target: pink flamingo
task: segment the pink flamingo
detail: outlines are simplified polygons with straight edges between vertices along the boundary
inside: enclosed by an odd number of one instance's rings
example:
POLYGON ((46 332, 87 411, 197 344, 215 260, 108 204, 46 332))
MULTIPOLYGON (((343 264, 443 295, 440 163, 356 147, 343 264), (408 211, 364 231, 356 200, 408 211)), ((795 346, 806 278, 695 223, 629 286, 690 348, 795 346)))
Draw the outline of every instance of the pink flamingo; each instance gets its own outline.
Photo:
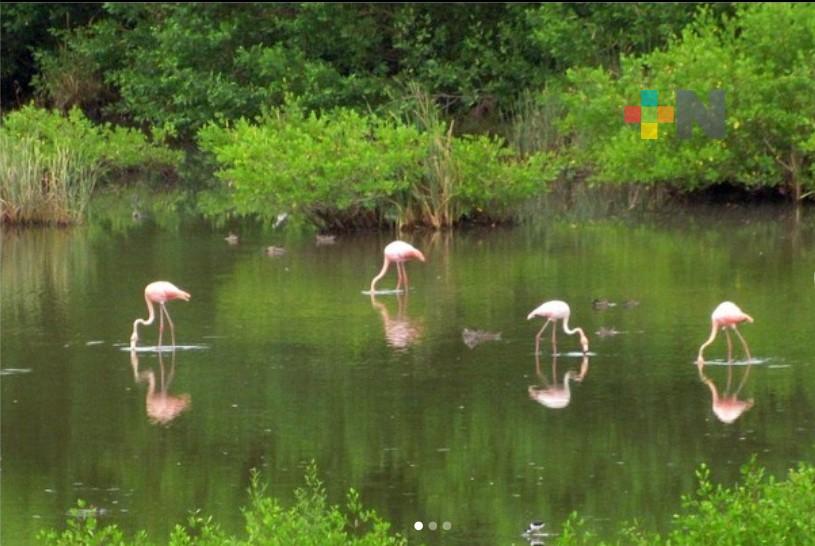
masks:
POLYGON ((563 320, 563 329, 566 334, 571 335, 579 332, 581 345, 584 353, 587 353, 589 349, 588 341, 582 329, 578 327, 570 329, 568 325, 568 321, 570 316, 570 308, 568 304, 562 301, 556 300, 552 300, 544 303, 530 313, 527 318, 529 320, 535 317, 541 317, 547 319, 543 326, 536 336, 536 353, 539 352, 540 342, 540 338, 546 328, 551 321, 553 324, 552 338, 553 352, 556 352, 556 329, 558 320, 563 320))
POLYGON ((133 331, 131 337, 131 348, 135 346, 138 340, 138 324, 151 325, 155 319, 154 303, 158 303, 160 307, 159 341, 158 346, 161 347, 161 337, 164 327, 164 318, 165 314, 170 325, 173 345, 175 346, 174 326, 165 305, 169 301, 178 299, 189 302, 190 294, 180 289, 171 283, 164 281, 157 281, 147 285, 144 292, 149 314, 148 319, 136 319, 133 324, 133 331))
POLYGON ((413 259, 425 262, 425 258, 422 253, 411 245, 405 242, 397 240, 388 244, 384 250, 384 263, 382 269, 379 274, 372 279, 371 283, 370 292, 374 293, 376 284, 387 272, 391 263, 395 263, 397 268, 398 280, 396 290, 400 289, 404 282, 404 290, 407 291, 408 287, 408 279, 404 264, 404 262, 413 259))
POLYGON ((749 362, 751 359, 749 349, 743 337, 737 328, 738 324, 745 321, 753 324, 754 319, 742 311, 738 306, 731 302, 726 301, 718 305, 711 316, 712 327, 710 336, 706 342, 700 347, 697 360, 697 364, 704 364, 703 352, 706 347, 713 343, 720 329, 724 329, 727 338, 728 348, 728 355, 731 352, 732 346, 729 330, 733 330, 739 338, 742 344, 749 362))

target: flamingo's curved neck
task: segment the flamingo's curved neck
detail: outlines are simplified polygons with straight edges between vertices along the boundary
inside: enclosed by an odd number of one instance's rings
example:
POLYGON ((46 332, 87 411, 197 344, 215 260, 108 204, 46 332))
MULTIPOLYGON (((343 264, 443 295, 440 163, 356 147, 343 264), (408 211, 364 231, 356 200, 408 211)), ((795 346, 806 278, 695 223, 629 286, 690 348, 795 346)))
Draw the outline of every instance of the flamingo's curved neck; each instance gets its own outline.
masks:
POLYGON ((373 293, 375 290, 375 286, 378 281, 385 275, 388 269, 389 265, 389 261, 387 257, 384 260, 382 269, 377 276, 372 279, 370 288, 370 292, 373 293))
POLYGON ((568 324, 569 318, 569 316, 567 316, 563 319, 562 326, 563 324, 563 329, 566 334, 571 335, 578 332, 579 331, 583 332, 580 328, 570 329, 568 324))
MULTIPOLYGON (((581 342, 586 338, 585 334, 581 328, 577 327, 570 329, 568 325, 569 317, 570 316, 566 316, 562 321, 563 325, 563 329, 566 334, 571 335, 578 333, 580 334, 581 342)), ((585 351, 585 346, 584 349, 585 351)))
POLYGON ((147 319, 136 319, 133 324, 133 332, 131 338, 132 341, 138 339, 138 334, 137 329, 139 324, 146 325, 150 325, 154 322, 155 316, 154 305, 145 294, 145 300, 148 310, 149 315, 147 319))

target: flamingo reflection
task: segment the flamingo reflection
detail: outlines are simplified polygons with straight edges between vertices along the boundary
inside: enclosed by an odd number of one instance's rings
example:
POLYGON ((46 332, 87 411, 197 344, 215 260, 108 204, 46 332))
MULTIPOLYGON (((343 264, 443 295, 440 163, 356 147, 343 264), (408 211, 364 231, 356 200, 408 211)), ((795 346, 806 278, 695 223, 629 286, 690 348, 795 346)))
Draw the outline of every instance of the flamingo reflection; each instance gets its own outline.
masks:
POLYGON ((557 378, 557 363, 558 355, 552 354, 552 368, 551 372, 552 382, 550 383, 542 372, 540 365, 540 351, 535 352, 536 373, 541 380, 541 386, 532 385, 528 387, 528 392, 531 399, 551 409, 561 409, 566 407, 570 404, 571 398, 571 393, 569 383, 571 379, 577 382, 582 382, 587 374, 589 366, 589 358, 587 354, 583 355, 579 373, 571 369, 564 374, 562 383, 558 383, 557 378))
POLYGON ((752 365, 749 360, 742 377, 737 387, 733 391, 733 370, 734 366, 732 358, 732 353, 729 347, 728 353, 727 378, 724 391, 720 394, 713 380, 708 377, 704 372, 704 364, 697 364, 699 374, 701 381, 707 385, 710 390, 712 398, 712 409, 717 418, 723 423, 730 424, 736 421, 740 416, 754 405, 753 399, 745 400, 739 400, 739 394, 747 380, 752 365))
POLYGON ((175 360, 175 350, 172 351, 171 362, 169 373, 165 374, 162 352, 158 352, 160 375, 157 388, 156 374, 153 369, 139 371, 139 362, 138 353, 134 350, 130 350, 130 357, 135 383, 147 382, 148 386, 145 401, 148 418, 152 424, 167 425, 182 413, 190 407, 190 394, 173 395, 168 392, 174 376, 175 360))
POLYGON ((408 297, 407 292, 396 294, 398 308, 396 317, 392 319, 386 306, 377 300, 373 292, 371 294, 371 304, 380 314, 385 331, 385 336, 387 344, 397 350, 404 350, 417 341, 421 337, 423 330, 423 326, 410 319, 406 314, 406 310, 408 297))

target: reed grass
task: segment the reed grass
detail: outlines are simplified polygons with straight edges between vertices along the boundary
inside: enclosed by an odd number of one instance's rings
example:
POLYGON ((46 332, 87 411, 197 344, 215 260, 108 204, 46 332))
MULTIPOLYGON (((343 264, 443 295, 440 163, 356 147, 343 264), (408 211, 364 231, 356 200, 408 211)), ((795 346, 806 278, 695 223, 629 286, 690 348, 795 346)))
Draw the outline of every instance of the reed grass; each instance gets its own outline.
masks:
POLYGON ((57 146, 50 152, 46 152, 42 144, 35 138, 15 139, 6 134, 0 134, 0 218, 3 223, 21 224, 38 223, 65 225, 81 222, 93 190, 102 172, 102 166, 99 162, 89 161, 67 147, 57 146))

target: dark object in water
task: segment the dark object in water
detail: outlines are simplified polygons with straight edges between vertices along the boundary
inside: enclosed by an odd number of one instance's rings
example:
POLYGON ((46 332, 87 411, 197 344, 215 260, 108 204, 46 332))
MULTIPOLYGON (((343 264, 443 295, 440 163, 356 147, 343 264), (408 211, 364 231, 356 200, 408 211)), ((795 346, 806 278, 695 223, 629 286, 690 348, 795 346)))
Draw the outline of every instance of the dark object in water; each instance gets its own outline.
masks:
POLYGON ((478 330, 472 330, 464 327, 462 334, 462 341, 471 349, 484 342, 489 341, 501 341, 501 333, 495 333, 478 330))
POLYGON ((603 337, 614 336, 623 332, 618 331, 613 327, 610 328, 602 327, 595 334, 599 336, 603 337))
POLYGON ((640 302, 638 300, 630 299, 625 301, 622 305, 624 308, 628 309, 633 308, 639 306, 640 302))
POLYGON ((529 542, 530 546, 540 546, 544 545, 543 538, 550 536, 550 533, 548 533, 544 530, 545 524, 540 521, 535 521, 530 523, 529 527, 520 535, 529 542))
POLYGON ((264 251, 267 256, 281 256, 286 254, 286 250, 283 247, 267 246, 264 251))
POLYGON ((596 310, 604 310, 617 305, 616 303, 611 302, 605 298, 599 299, 594 299, 592 303, 592 307, 596 310))
POLYGON ((239 239, 238 235, 233 234, 235 233, 230 232, 228 236, 223 239, 229 244, 232 245, 236 245, 239 243, 239 239))
POLYGON ((335 244, 336 240, 336 235, 322 235, 318 234, 316 237, 316 242, 317 246, 327 245, 331 245, 335 244))

